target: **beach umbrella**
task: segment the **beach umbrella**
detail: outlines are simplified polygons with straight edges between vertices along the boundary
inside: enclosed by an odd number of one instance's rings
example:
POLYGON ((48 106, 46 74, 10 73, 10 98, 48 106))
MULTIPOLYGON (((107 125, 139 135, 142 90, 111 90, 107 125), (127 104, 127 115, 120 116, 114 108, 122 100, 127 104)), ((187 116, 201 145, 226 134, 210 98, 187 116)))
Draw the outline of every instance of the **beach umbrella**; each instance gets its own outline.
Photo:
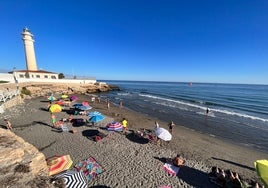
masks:
POLYGON ((92 111, 94 112, 89 112, 87 115, 90 117, 94 116, 103 115, 101 113, 97 111, 92 111))
POLYGON ((68 95, 64 94, 63 95, 62 93, 61 98, 64 99, 68 98, 68 95))
POLYGON ((64 101, 63 101, 59 100, 61 101, 56 101, 55 104, 62 105, 60 106, 64 105, 64 101))
POLYGON ((256 160, 254 164, 258 175, 261 179, 261 180, 265 185, 265 187, 268 187, 268 160, 256 160))
POLYGON ((78 104, 73 104, 73 107, 77 108, 83 106, 81 103, 76 103, 78 104))
POLYGON ((92 107, 88 105, 86 105, 86 106, 81 103, 76 103, 78 104, 74 104, 73 107, 75 107, 77 109, 84 111, 92 109, 92 107))
POLYGON ((89 102, 87 101, 83 101, 82 104, 84 106, 89 106, 89 102))
POLYGON ((49 108, 49 110, 51 113, 60 112, 62 111, 62 107, 58 104, 52 104, 49 108))
POLYGON ((56 178, 60 178, 63 179, 67 188, 73 188, 77 187, 81 188, 85 188, 89 187, 87 185, 86 178, 83 172, 79 172, 70 170, 65 171, 67 172, 63 172, 55 176, 56 178))
POLYGON ((92 109, 92 107, 90 106, 82 106, 84 105, 76 107, 76 108, 80 110, 85 111, 92 109))
POLYGON ((91 116, 89 119, 90 122, 95 122, 96 123, 101 121, 105 119, 106 118, 102 115, 94 115, 96 116, 91 116))
POLYGON ((112 123, 108 123, 106 126, 107 130, 110 131, 119 131, 117 132, 122 131, 123 127, 121 123, 117 122, 110 122, 112 123))
POLYGON ((72 166, 73 162, 70 156, 71 155, 65 155, 61 156, 54 156, 50 158, 46 159, 49 170, 49 175, 51 175, 51 176, 59 173, 69 169, 72 166))
POLYGON ((163 128, 159 127, 158 127, 156 128, 155 129, 155 133, 157 137, 165 141, 170 141, 172 138, 172 136, 169 131, 163 128))
POLYGON ((55 97, 51 95, 51 97, 50 95, 47 99, 50 101, 55 101, 57 99, 55 97))
POLYGON ((71 102, 72 101, 74 101, 78 100, 78 97, 74 95, 70 97, 71 102))

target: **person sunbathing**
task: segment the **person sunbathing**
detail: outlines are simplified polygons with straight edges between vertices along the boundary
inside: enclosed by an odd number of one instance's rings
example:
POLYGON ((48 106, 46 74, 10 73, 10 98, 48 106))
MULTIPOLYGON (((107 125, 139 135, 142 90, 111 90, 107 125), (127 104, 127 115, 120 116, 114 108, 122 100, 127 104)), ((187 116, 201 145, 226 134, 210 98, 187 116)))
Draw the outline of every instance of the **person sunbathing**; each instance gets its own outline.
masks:
POLYGON ((185 160, 183 160, 183 158, 178 154, 172 161, 175 166, 180 167, 184 165, 185 164, 185 160))

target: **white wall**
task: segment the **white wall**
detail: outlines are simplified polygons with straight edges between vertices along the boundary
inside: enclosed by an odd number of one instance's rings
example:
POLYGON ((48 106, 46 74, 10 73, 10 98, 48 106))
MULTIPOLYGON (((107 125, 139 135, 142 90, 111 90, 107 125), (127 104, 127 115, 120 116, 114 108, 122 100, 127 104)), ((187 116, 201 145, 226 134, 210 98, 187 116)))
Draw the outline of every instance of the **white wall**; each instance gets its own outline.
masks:
POLYGON ((12 74, 4 73, 0 73, 0 80, 7 81, 14 83, 14 81, 15 83, 14 78, 12 74))
MULTIPOLYGON (((58 83, 74 83, 89 84, 96 83, 96 79, 54 79, 36 78, 21 78, 15 77, 18 79, 18 83, 29 82, 41 82, 58 83)), ((15 83, 15 82, 14 78, 12 74, 4 73, 0 73, 0 80, 7 81, 11 83, 15 83)))

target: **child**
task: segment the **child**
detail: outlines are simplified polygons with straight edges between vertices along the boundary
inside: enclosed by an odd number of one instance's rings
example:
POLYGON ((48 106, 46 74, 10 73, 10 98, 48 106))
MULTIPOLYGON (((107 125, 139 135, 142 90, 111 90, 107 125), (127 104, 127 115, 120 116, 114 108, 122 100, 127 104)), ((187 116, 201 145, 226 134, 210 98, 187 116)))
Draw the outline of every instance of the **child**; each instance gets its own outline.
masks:
POLYGON ((51 118, 53 127, 57 126, 56 125, 56 123, 57 121, 55 116, 52 112, 51 114, 51 118))
POLYGON ((126 119, 124 117, 122 122, 123 128, 123 134, 126 134, 127 126, 128 123, 126 119))
POLYGON ((73 115, 69 115, 68 119, 69 123, 72 123, 73 119, 73 115))
POLYGON ((13 129, 11 124, 9 120, 6 118, 3 120, 7 123, 6 124, 7 129, 12 130, 13 129))

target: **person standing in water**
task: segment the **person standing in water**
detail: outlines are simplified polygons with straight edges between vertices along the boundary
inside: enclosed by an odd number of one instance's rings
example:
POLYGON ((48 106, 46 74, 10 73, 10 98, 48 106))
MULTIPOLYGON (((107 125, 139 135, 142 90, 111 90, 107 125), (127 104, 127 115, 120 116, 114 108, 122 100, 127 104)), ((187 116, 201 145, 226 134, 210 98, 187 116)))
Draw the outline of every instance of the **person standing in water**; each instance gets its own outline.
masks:
POLYGON ((207 107, 206 112, 207 117, 210 111, 209 107, 208 109, 207 107))

